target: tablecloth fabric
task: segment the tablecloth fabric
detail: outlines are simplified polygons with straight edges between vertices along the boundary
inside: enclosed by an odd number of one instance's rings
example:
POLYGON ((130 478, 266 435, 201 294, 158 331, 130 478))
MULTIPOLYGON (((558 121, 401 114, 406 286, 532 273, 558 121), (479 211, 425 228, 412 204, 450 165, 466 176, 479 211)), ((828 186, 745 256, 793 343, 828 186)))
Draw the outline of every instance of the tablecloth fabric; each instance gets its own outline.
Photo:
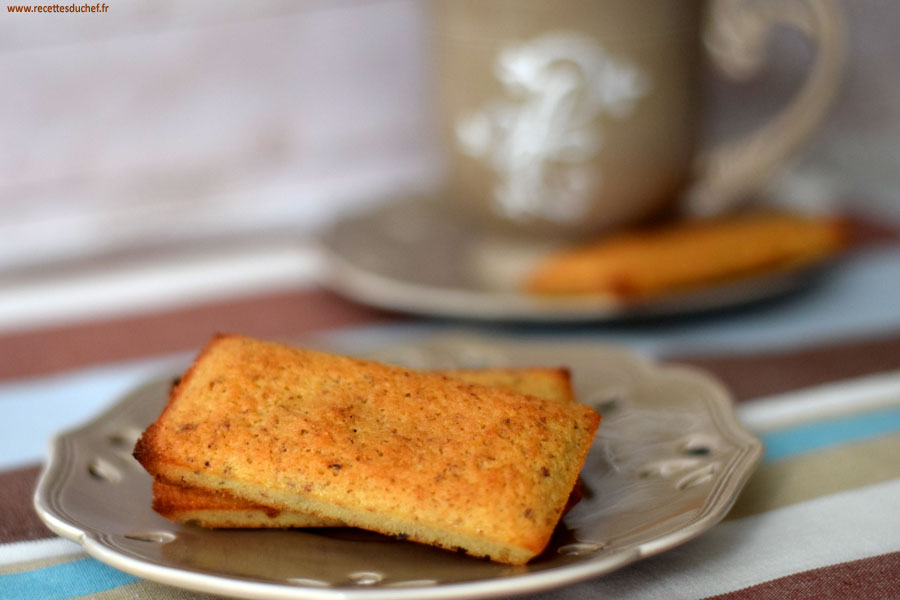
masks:
MULTIPOLYGON (((761 600, 772 598, 900 598, 900 308, 896 316, 887 308, 856 340, 859 322, 848 317, 837 339, 793 338, 774 348, 741 346, 729 330, 732 314, 678 325, 692 330, 692 338, 678 329, 663 346, 642 342, 666 335, 667 324, 643 324, 624 330, 618 326, 561 332, 572 337, 625 342, 668 360, 698 366, 719 377, 735 394, 739 417, 766 442, 767 455, 725 520, 695 540, 607 575, 532 596, 541 599, 619 598, 623 599, 710 598, 761 600), (727 340, 735 341, 734 351, 727 352, 727 340), (692 341, 682 349, 680 340, 692 341)), ((0 456, 0 599, 136 598, 198 598, 202 595, 142 580, 88 557, 78 544, 57 538, 35 517, 31 498, 40 467, 39 460, 12 461, 0 456)), ((147 371, 131 363, 107 364, 98 372, 72 356, 81 337, 105 330, 103 324, 48 333, 46 340, 70 340, 69 364, 58 347, 59 359, 6 371, 7 382, 0 382, 0 409, 25 401, 29 408, 11 413, 15 429, 34 427, 44 412, 67 405, 60 395, 86 389, 96 380, 138 384, 147 371), (55 373, 65 366, 78 368, 59 378, 55 373), (9 378, 15 374, 36 376, 29 379, 9 378)), ((210 319, 193 331, 228 321, 238 328, 263 307, 310 308, 294 320, 294 330, 278 329, 277 309, 253 333, 272 336, 355 325, 337 334, 357 341, 373 334, 359 325, 381 323, 377 339, 385 339, 419 325, 394 315, 361 308, 319 291, 300 292, 187 311, 210 319)), ((900 273, 900 251, 867 258, 880 262, 878 275, 900 273)), ((829 314, 815 295, 789 301, 799 302, 802 310, 829 314)), ((28 347, 28 336, 0 341, 0 350, 28 347)), ((790 313, 787 305, 766 316, 766 322, 787 323, 790 313)), ((121 346, 119 355, 95 355, 99 361, 131 356, 121 346)), ((168 346, 163 351, 182 350, 203 341, 180 339, 185 348, 168 346)), ((427 328, 442 329, 459 324, 430 323, 427 328)), ((162 351, 151 342, 144 355, 162 351)), ((188 354, 177 354, 171 360, 186 361, 188 354)))

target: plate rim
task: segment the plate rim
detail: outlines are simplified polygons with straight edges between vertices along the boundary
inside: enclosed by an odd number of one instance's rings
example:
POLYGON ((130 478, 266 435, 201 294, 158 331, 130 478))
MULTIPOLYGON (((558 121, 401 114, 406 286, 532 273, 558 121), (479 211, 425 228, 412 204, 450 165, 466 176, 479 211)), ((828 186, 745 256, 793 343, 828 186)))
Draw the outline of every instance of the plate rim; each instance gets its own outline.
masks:
MULTIPOLYGON (((414 587, 335 587, 323 588, 224 576, 159 564, 123 552, 103 542, 103 535, 81 528, 54 499, 52 492, 64 486, 72 470, 67 468, 74 454, 65 449, 77 443, 77 439, 129 409, 149 388, 168 384, 177 373, 156 377, 132 388, 106 409, 89 421, 56 434, 51 441, 47 461, 41 472, 33 496, 34 507, 41 520, 54 532, 81 545, 90 556, 124 572, 146 579, 195 591, 241 598, 332 600, 350 598, 363 600, 412 599, 439 600, 453 598, 493 598, 519 594, 540 592, 607 574, 634 562, 663 552, 695 538, 708 530, 724 518, 762 458, 764 448, 761 440, 742 426, 737 417, 732 396, 725 386, 711 374, 693 366, 662 362, 622 347, 606 343, 550 340, 534 342, 500 340, 468 334, 445 333, 400 345, 418 347, 431 344, 476 342, 500 347, 523 344, 532 346, 599 347, 628 361, 645 376, 649 374, 654 378, 686 377, 712 390, 704 403, 720 431, 739 449, 716 485, 705 498, 702 510, 684 527, 639 544, 599 557, 589 558, 577 563, 503 577, 414 587)), ((382 352, 398 346, 394 344, 374 350, 382 352)))

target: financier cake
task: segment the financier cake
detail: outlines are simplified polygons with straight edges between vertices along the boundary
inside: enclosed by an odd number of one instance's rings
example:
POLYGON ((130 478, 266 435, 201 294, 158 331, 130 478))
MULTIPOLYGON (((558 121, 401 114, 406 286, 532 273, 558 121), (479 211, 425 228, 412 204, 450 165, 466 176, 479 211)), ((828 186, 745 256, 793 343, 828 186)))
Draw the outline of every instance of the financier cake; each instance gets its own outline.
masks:
POLYGON ((567 502, 600 422, 600 416, 587 406, 538 398, 495 387, 463 382, 454 378, 226 334, 211 340, 173 391, 165 410, 138 440, 134 457, 160 481, 213 491, 222 490, 244 500, 280 510, 301 512, 510 564, 524 564, 544 549, 567 502))
MULTIPOLYGON (((306 513, 280 510, 241 499, 222 491, 213 491, 167 484, 160 481, 153 481, 153 509, 166 518, 180 523, 191 523, 210 528, 290 528, 331 527, 344 525, 340 521, 325 519, 306 513)), ((564 368, 488 368, 484 369, 461 369, 441 371, 442 374, 472 383, 504 388, 524 394, 569 403, 575 400, 569 371, 564 368)), ((569 506, 578 498, 569 497, 569 506)))
POLYGON ((601 294, 624 300, 633 300, 740 279, 761 274, 798 268, 824 261, 846 246, 847 237, 846 224, 838 219, 809 217, 774 211, 767 211, 676 223, 645 230, 627 231, 550 255, 537 264, 524 284, 528 292, 543 295, 601 294))

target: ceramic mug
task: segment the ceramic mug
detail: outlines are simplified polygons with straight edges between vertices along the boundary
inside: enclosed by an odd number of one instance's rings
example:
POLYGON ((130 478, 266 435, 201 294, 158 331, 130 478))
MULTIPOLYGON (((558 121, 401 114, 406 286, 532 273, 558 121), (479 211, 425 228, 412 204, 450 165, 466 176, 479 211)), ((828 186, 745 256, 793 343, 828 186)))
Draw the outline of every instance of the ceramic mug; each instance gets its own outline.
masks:
POLYGON ((636 222, 677 205, 699 214, 723 211, 753 191, 815 129, 837 89, 843 56, 841 20, 833 0, 677 0, 436 0, 431 4, 439 121, 448 157, 448 198, 483 223, 497 223, 518 231, 573 235, 595 233, 636 222), (766 34, 777 24, 798 29, 817 45, 816 57, 804 86, 785 109, 748 136, 713 148, 699 148, 701 118, 700 77, 707 56, 734 77, 749 77, 763 65, 766 34))

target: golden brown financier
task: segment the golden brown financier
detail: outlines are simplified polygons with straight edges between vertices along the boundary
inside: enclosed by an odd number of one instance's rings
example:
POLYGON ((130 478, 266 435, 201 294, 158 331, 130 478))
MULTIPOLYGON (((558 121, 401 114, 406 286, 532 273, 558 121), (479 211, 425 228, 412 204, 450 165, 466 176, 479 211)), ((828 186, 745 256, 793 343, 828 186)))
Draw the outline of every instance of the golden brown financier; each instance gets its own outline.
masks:
POLYGON ((140 436, 134 456, 157 480, 216 491, 280 510, 301 512, 367 529, 513 564, 524 564, 544 549, 567 502, 600 422, 600 416, 587 406, 542 399, 494 387, 468 383, 453 378, 232 335, 212 339, 174 390, 161 416, 140 436))
MULTIPOLYGON (((175 522, 190 523, 209 528, 286 528, 331 527, 344 525, 339 521, 321 518, 311 514, 280 510, 243 500, 221 491, 208 491, 196 488, 172 485, 159 481, 153 481, 153 509, 164 517, 175 522)), ((487 368, 483 369, 463 369, 438 371, 444 375, 472 383, 503 388, 525 394, 567 403, 575 401, 569 370, 562 368, 487 368)))

